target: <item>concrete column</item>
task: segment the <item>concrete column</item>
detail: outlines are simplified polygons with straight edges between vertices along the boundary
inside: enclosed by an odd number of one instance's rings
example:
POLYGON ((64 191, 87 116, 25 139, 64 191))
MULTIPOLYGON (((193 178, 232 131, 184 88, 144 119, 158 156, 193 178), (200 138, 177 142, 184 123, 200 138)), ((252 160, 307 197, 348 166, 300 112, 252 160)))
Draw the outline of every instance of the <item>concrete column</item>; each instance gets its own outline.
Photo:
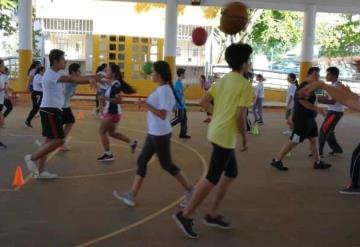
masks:
POLYGON ((315 32, 316 26, 316 5, 310 4, 306 6, 306 9, 304 17, 304 22, 302 38, 302 47, 300 61, 300 82, 302 82, 306 77, 308 69, 312 66, 312 64, 314 53, 315 32))
POLYGON ((18 84, 20 90, 25 91, 27 90, 27 86, 28 80, 27 71, 30 66, 32 62, 32 4, 32 0, 19 0, 18 4, 19 14, 19 55, 19 78, 18 84))
POLYGON ((176 78, 176 55, 177 33, 177 0, 167 0, 166 7, 165 31, 165 45, 164 58, 169 64, 171 68, 172 72, 173 80, 177 79, 176 78))

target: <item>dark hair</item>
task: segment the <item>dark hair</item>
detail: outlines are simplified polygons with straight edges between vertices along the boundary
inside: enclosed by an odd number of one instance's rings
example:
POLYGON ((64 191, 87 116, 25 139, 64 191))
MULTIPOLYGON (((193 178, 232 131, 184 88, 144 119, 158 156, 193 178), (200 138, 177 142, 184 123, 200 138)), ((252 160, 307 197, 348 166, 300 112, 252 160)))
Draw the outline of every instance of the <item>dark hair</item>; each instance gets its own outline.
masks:
POLYGON ((205 75, 201 75, 200 77, 204 80, 206 80, 206 79, 205 75))
POLYGON ((176 74, 177 72, 177 76, 179 77, 185 73, 185 69, 183 68, 178 68, 176 74))
POLYGON ((250 56, 253 51, 253 50, 250 45, 246 44, 232 44, 226 48, 225 55, 225 59, 231 69, 235 70, 239 70, 242 68, 243 64, 248 62, 250 58, 250 56))
POLYGON ((336 67, 328 67, 326 71, 332 75, 337 77, 335 78, 338 78, 340 73, 339 69, 336 67))
POLYGON ((103 71, 107 66, 107 64, 106 63, 102 63, 101 65, 97 67, 96 72, 97 73, 103 71))
POLYGON ((70 76, 73 72, 75 72, 79 71, 80 67, 80 64, 76 63, 73 63, 69 65, 68 70, 70 76))
POLYGON ((0 59, 0 65, 4 65, 4 60, 0 59))
POLYGON ((61 59, 65 54, 65 52, 61 50, 57 49, 53 49, 52 51, 51 49, 49 56, 50 66, 53 66, 55 61, 57 61, 61 59))
POLYGON ((125 93, 126 94, 132 94, 136 93, 136 90, 130 85, 123 80, 122 74, 119 66, 113 63, 109 64, 109 65, 111 72, 115 75, 115 79, 119 81, 121 84, 121 91, 125 93))
POLYGON ((293 80, 295 85, 296 85, 297 88, 299 85, 296 75, 297 74, 291 73, 290 74, 289 72, 288 77, 293 80))
POLYGON ((34 69, 40 65, 41 65, 41 62, 36 60, 34 60, 30 66, 28 70, 28 75, 32 69, 34 69))
POLYGON ((320 72, 320 68, 318 67, 312 67, 308 69, 307 75, 310 75, 314 73, 315 72, 320 72))
POLYGON ((165 61, 158 61, 153 64, 153 70, 158 74, 159 74, 163 81, 167 83, 171 88, 175 98, 178 104, 183 105, 183 102, 181 101, 176 93, 172 83, 172 77, 171 70, 169 64, 165 61))
POLYGON ((39 66, 36 70, 35 75, 40 73, 44 71, 45 71, 45 67, 43 66, 39 66))
POLYGON ((7 67, 6 66, 4 70, 6 74, 7 73, 9 72, 9 68, 7 67))

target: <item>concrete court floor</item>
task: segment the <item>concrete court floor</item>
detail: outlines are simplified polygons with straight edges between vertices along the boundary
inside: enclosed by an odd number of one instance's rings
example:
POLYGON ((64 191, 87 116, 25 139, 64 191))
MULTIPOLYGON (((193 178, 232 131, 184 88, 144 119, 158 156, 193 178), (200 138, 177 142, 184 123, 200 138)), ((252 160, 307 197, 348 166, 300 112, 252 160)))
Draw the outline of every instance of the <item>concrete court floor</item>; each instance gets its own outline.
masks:
MULTIPOLYGON (((201 219, 211 198, 198 210, 195 219, 195 228, 201 237, 197 240, 188 240, 174 223, 170 216, 178 210, 177 201, 182 195, 182 190, 169 175, 162 171, 156 159, 149 166, 147 179, 138 198, 138 207, 128 208, 112 196, 113 189, 124 191, 129 189, 134 175, 138 153, 130 154, 128 147, 117 141, 112 142, 117 161, 107 165, 99 164, 95 160, 102 152, 97 133, 99 122, 92 117, 89 111, 85 111, 86 119, 78 121, 71 135, 70 145, 73 149, 69 152, 55 154, 49 162, 48 169, 62 177, 52 182, 29 181, 17 191, 10 188, 16 165, 21 164, 25 178, 28 174, 22 157, 36 148, 35 140, 39 137, 40 131, 39 119, 34 120, 34 129, 23 128, 23 120, 28 110, 24 107, 17 107, 7 120, 6 127, 0 130, 0 139, 10 147, 6 150, 0 151, 0 246, 159 246, 231 246, 260 247, 266 246, 283 247, 351 247, 360 246, 360 197, 338 195, 337 190, 347 183, 349 163, 352 149, 357 145, 360 131, 360 120, 357 114, 346 114, 337 131, 338 138, 345 150, 345 155, 337 157, 326 157, 326 160, 334 165, 329 171, 318 171, 311 169, 312 161, 307 157, 308 143, 299 146, 285 162, 291 169, 286 173, 279 172, 269 167, 269 162, 287 138, 281 134, 284 128, 283 114, 282 110, 267 110, 265 114, 265 125, 261 127, 259 136, 249 136, 249 150, 245 153, 237 152, 239 174, 223 204, 221 212, 233 223, 234 228, 228 231, 211 229, 202 224, 201 219)), ((189 112, 189 132, 192 136, 192 140, 184 141, 177 139, 178 127, 174 129, 172 148, 173 159, 184 171, 194 184, 205 171, 211 152, 211 146, 206 139, 206 125, 201 122, 206 114, 198 112, 189 112)), ((119 126, 119 130, 134 138, 144 141, 146 126, 146 116, 145 112, 125 111, 124 117, 119 126)))

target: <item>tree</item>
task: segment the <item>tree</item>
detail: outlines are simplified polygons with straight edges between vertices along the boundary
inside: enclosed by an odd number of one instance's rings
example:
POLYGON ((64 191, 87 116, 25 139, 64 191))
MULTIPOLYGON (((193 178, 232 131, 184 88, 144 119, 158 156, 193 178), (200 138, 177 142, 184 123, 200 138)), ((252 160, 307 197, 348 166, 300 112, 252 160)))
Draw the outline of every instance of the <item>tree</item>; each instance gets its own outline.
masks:
MULTIPOLYGON (((155 9, 164 8, 166 7, 166 5, 161 3, 154 3, 152 4, 148 3, 136 3, 134 7, 135 12, 138 13, 144 13, 150 11, 151 9, 155 9)), ((187 6, 183 5, 178 5, 178 10, 179 14, 184 14, 185 8, 187 6)))
POLYGON ((13 12, 17 7, 18 0, 0 0, 0 30, 4 30, 4 35, 7 36, 14 34, 16 31, 16 24, 12 21, 13 19, 12 14, 13 12))
POLYGON ((346 15, 342 15, 343 20, 337 24, 322 23, 317 27, 316 40, 320 47, 320 56, 331 57, 342 57, 360 54, 360 37, 359 33, 360 27, 360 20, 355 20, 353 15, 349 14, 344 14, 346 15))

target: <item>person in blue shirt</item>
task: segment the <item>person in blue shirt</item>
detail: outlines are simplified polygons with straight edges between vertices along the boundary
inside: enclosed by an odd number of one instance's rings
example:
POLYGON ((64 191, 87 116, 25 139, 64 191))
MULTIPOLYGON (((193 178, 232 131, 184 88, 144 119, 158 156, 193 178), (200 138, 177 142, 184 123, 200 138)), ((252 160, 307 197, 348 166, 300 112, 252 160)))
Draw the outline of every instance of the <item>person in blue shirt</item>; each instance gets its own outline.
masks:
POLYGON ((177 100, 176 99, 175 116, 173 120, 172 118, 171 125, 174 126, 180 123, 180 126, 181 124, 179 138, 188 139, 192 138, 187 134, 187 116, 185 98, 184 92, 186 88, 184 85, 183 81, 185 77, 185 69, 181 68, 180 68, 178 69, 177 70, 177 74, 178 78, 176 82, 175 81, 175 85, 174 89, 177 100))

